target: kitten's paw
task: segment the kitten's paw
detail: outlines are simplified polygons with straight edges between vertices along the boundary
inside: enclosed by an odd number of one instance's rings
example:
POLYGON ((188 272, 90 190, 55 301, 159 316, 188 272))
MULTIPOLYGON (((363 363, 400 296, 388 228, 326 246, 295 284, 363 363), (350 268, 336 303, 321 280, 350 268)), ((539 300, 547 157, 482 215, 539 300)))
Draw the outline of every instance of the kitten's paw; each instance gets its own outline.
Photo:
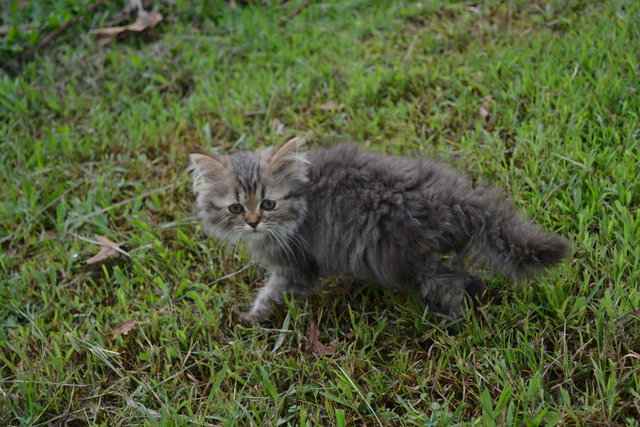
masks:
POLYGON ((260 320, 250 312, 242 312, 238 314, 239 320, 239 322, 248 326, 251 326, 259 324, 260 320))
POLYGON ((472 299, 472 301, 476 302, 482 298, 486 292, 486 285, 485 281, 480 278, 473 276, 469 275, 466 285, 466 292, 468 296, 472 299))
POLYGON ((246 325, 258 325, 266 321, 270 318, 272 314, 271 310, 258 310, 252 309, 247 312, 243 312, 239 314, 239 320, 246 325))

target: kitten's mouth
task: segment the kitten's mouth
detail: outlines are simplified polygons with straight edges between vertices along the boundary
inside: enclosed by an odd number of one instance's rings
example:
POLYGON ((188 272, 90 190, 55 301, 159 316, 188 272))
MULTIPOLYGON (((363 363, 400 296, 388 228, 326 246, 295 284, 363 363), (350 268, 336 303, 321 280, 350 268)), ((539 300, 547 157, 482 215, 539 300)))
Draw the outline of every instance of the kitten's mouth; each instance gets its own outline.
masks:
POLYGON ((247 229, 243 230, 243 233, 241 233, 245 236, 253 236, 260 235, 264 234, 264 230, 261 228, 257 227, 255 228, 247 229))

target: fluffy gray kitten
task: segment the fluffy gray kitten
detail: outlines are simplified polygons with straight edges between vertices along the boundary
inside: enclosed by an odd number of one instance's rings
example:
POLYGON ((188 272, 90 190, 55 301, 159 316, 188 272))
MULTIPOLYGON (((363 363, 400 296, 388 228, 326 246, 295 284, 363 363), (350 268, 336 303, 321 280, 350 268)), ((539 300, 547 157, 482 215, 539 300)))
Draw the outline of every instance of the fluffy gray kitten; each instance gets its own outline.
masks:
POLYGON ((478 296, 484 292, 484 282, 464 270, 465 263, 483 267, 516 279, 538 272, 559 262, 568 255, 570 244, 565 238, 546 232, 513 211, 511 203, 502 198, 498 191, 486 187, 472 188, 462 176, 430 160, 385 156, 347 145, 305 152, 300 149, 300 139, 293 138, 277 147, 270 147, 260 152, 239 152, 226 156, 213 157, 198 152, 190 155, 198 210, 206 232, 224 241, 245 240, 253 258, 269 270, 268 284, 261 288, 245 319, 260 321, 270 316, 274 304, 282 304, 284 293, 301 297, 311 295, 319 286, 319 277, 342 274, 387 288, 414 287, 423 301, 432 309, 452 317, 460 316, 466 295, 478 296))

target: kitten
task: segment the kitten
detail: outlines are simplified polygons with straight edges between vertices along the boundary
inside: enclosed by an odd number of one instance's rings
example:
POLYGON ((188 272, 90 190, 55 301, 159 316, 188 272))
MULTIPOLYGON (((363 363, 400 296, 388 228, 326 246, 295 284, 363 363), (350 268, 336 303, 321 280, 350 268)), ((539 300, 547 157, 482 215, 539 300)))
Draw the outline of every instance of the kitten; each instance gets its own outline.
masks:
POLYGON ((465 261, 517 279, 536 273, 559 262, 568 255, 570 244, 565 238, 549 233, 515 213, 510 203, 502 198, 498 191, 484 187, 472 189, 460 175, 430 160, 385 156, 347 145, 305 152, 300 149, 301 139, 293 138, 276 147, 270 147, 261 152, 239 152, 226 156, 213 157, 198 152, 190 155, 198 211, 207 233, 225 241, 246 240, 251 256, 269 270, 268 284, 261 288, 245 319, 260 321, 269 317, 274 304, 282 304, 284 292, 300 297, 311 295, 319 285, 319 276, 343 274, 387 288, 414 287, 423 301, 432 309, 454 318, 460 316, 466 295, 479 296, 484 292, 484 281, 467 273, 464 268, 465 261))

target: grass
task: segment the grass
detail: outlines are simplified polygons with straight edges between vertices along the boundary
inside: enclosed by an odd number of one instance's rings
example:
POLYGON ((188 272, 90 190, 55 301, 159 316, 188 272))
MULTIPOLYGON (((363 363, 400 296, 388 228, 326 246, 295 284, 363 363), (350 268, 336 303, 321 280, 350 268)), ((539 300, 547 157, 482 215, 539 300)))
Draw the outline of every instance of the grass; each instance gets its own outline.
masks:
POLYGON ((0 75, 0 384, 0 425, 45 425, 48 421, 99 424, 437 425, 452 423, 492 425, 637 425, 640 414, 640 167, 640 50, 640 3, 629 0, 386 2, 350 0, 313 3, 280 28, 277 24, 303 2, 232 7, 225 3, 193 0, 169 8, 158 41, 131 38, 101 49, 85 30, 107 21, 106 11, 80 23, 15 73, 0 75), (236 326, 235 313, 246 308, 264 272, 256 266, 241 270, 250 262, 242 248, 232 252, 205 237, 195 218, 187 167, 187 152, 200 148, 215 153, 273 145, 282 139, 272 124, 278 118, 287 133, 308 136, 314 144, 353 139, 376 151, 434 157, 482 182, 492 182, 513 196, 519 208, 544 226, 573 239, 572 261, 524 284, 491 278, 486 301, 475 316, 469 313, 456 335, 447 332, 446 322, 427 312, 408 294, 394 294, 333 279, 319 297, 291 303, 270 326, 236 326), (99 234, 119 243, 131 255, 97 267, 83 264, 98 248, 87 241, 99 234), (335 355, 316 358, 305 353, 305 333, 311 319, 319 325, 323 343, 337 339, 335 355), (111 340, 113 328, 132 318, 139 322, 131 332, 111 340))

